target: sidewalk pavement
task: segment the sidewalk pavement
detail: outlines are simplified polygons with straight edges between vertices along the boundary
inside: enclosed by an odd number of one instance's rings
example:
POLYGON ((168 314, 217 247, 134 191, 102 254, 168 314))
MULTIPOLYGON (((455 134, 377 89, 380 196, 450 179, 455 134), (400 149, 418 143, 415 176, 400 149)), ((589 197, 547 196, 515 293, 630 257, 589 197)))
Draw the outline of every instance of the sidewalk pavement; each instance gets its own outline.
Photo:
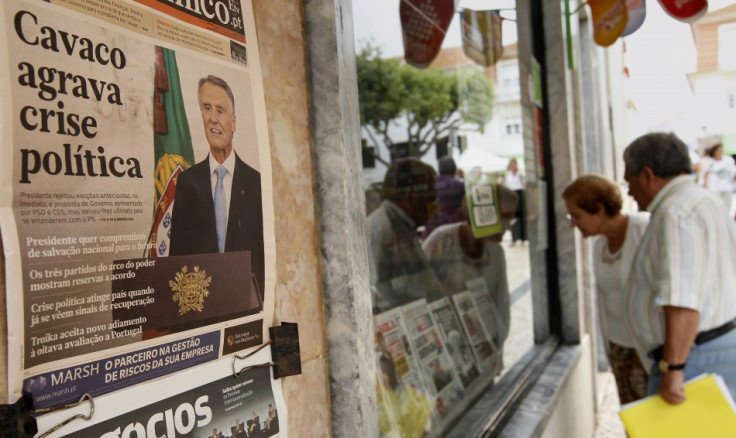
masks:
POLYGON ((599 372, 597 376, 598 385, 600 392, 599 411, 597 414, 597 423, 593 438, 626 438, 625 429, 617 414, 620 406, 614 378, 611 372, 599 372))

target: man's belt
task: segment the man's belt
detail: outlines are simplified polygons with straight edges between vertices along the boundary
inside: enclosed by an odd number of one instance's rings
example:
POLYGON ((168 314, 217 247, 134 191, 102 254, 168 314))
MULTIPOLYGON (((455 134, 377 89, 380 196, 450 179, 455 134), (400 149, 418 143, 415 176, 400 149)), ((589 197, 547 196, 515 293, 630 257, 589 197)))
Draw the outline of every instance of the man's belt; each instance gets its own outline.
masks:
MULTIPOLYGON (((695 339, 695 344, 700 345, 706 343, 719 337, 720 336, 729 332, 736 327, 736 320, 732 320, 718 327, 698 333, 695 339)), ((662 357, 664 346, 659 346, 648 353, 648 356, 658 362, 662 357)))
POLYGON ((723 325, 707 331, 702 332, 697 335, 695 339, 695 344, 700 345, 708 342, 730 331, 736 327, 736 320, 732 320, 723 325))

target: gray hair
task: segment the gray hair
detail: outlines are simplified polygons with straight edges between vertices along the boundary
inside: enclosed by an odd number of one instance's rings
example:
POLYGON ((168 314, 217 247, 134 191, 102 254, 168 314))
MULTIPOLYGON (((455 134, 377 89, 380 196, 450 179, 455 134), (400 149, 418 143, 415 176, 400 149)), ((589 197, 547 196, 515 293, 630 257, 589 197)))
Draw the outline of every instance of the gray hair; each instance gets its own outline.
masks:
POLYGON ((209 75, 201 78, 198 83, 198 92, 205 83, 208 83, 221 88, 225 91, 230 101, 233 115, 235 113, 234 96, 232 91, 230 87, 227 82, 223 79, 213 75, 209 75))
POLYGON ((625 149, 623 157, 626 165, 627 177, 637 177, 645 166, 651 168, 655 176, 666 179, 691 172, 692 167, 688 150, 684 142, 673 133, 660 133, 648 133, 637 138, 625 149))

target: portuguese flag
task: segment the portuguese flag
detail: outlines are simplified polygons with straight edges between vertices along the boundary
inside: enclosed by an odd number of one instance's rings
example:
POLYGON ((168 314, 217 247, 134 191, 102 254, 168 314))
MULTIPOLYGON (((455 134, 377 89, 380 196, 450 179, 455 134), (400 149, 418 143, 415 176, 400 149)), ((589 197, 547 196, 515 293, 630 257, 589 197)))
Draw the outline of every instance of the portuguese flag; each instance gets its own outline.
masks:
POLYGON ((176 182, 178 175, 194 163, 194 156, 191 137, 182 96, 180 80, 174 51, 157 46, 155 50, 155 83, 153 99, 154 153, 156 165, 154 175, 155 206, 152 225, 148 240, 149 248, 146 252, 151 257, 168 256, 170 244, 169 240, 176 182))

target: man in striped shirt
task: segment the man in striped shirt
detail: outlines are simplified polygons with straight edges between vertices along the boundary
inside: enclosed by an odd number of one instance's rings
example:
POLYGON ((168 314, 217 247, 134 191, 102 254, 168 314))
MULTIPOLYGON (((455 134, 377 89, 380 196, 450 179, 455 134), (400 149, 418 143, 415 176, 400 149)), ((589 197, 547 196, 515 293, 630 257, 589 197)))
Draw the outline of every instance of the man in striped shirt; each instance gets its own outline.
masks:
POLYGON ((630 290, 625 307, 627 326, 635 340, 637 352, 646 369, 650 369, 649 394, 659 393, 668 403, 677 404, 685 401, 683 382, 704 372, 718 373, 724 377, 732 394, 736 395, 736 312, 736 225, 720 200, 694 182, 690 175, 691 165, 687 147, 675 134, 651 133, 634 140, 624 151, 625 178, 629 185, 629 193, 641 207, 651 212, 651 220, 636 253, 628 286, 630 290))

